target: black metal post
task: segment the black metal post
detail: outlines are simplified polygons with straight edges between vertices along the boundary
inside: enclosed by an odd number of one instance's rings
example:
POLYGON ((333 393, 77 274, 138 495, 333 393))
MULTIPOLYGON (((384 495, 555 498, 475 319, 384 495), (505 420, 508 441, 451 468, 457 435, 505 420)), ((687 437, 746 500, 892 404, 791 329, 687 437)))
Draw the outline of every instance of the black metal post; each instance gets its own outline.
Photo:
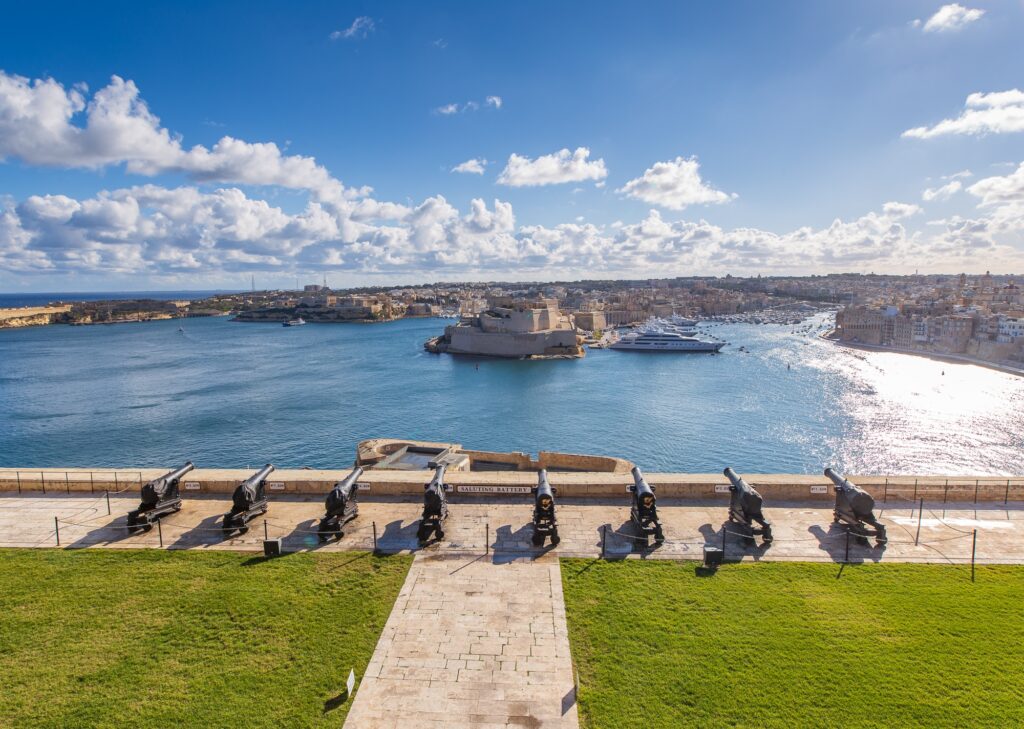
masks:
POLYGON ((1008 496, 1010 485, 1010 479, 1007 479, 1006 490, 1005 489, 1004 500, 1004 504, 1005 506, 1008 502, 1008 496))
POLYGON ((601 559, 605 558, 606 550, 607 525, 602 525, 601 551, 601 559))
POLYGON ((846 535, 845 556, 844 563, 848 564, 849 562, 850 535, 850 530, 848 527, 846 531, 846 535))
POLYGON ((915 537, 915 546, 917 546, 919 542, 919 538, 921 527, 921 522, 923 511, 923 496, 920 501, 919 512, 919 519, 916 536, 915 537))
POLYGON ((20 471, 16 471, 16 475, 18 490, 19 496, 22 492, 22 490, 20 478, 20 471))
POLYGON ((977 504, 978 498, 979 483, 979 479, 976 479, 976 485, 974 497, 974 503, 977 504))
POLYGON ((267 522, 264 518, 263 524, 264 528, 265 540, 269 540, 267 522))
POLYGON ((883 503, 887 502, 888 479, 888 478, 885 479, 885 480, 883 496, 883 503))
POLYGON ((722 544, 723 562, 725 558, 727 539, 727 527, 723 527, 722 540, 722 544))
POLYGON ((56 544, 59 548, 60 545, 59 532, 59 524, 58 517, 54 516, 55 530, 56 544))
POLYGON ((489 553, 489 523, 485 523, 485 555, 489 553))
POLYGON ((65 475, 66 491, 67 494, 70 494, 69 476, 67 471, 65 471, 65 475))
POLYGON ((377 549, 377 529, 375 521, 372 522, 373 534, 373 551, 376 555, 377 549))
POLYGON ((157 519, 158 534, 159 540, 159 545, 162 549, 164 545, 162 535, 162 524, 160 519, 157 519))
POLYGON ((972 542, 971 571, 971 581, 974 582, 975 580, 975 565, 976 545, 977 529, 973 529, 972 542))

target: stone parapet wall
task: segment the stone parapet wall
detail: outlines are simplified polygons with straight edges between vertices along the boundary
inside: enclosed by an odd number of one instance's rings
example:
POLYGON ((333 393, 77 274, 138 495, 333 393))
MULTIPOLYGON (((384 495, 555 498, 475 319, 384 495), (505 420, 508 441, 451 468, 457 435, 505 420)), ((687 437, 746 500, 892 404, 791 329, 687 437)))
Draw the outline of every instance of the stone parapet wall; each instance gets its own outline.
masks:
MULTIPOLYGON (((878 500, 891 501, 924 499, 928 502, 996 502, 1024 500, 1024 476, 1010 477, 863 476, 850 474, 849 479, 872 494, 878 500)), ((0 492, 55 492, 97 493, 138 490, 141 484, 165 473, 168 469, 36 469, 0 468, 0 492)), ((795 474, 740 474, 769 501, 830 501, 835 497, 831 482, 823 476, 795 474)), ((445 481, 453 487, 454 495, 523 498, 524 489, 537 484, 534 472, 450 472, 445 481), (460 486, 471 487, 461 493, 460 486)), ((548 475, 560 498, 624 498, 632 479, 629 473, 552 473, 548 475)), ((648 473, 644 475, 659 497, 691 499, 728 499, 727 478, 717 474, 648 473)), ((284 469, 273 472, 268 479, 268 493, 325 494, 351 471, 284 469)), ((420 496, 433 471, 366 470, 359 482, 369 486, 363 496, 420 496)), ((183 479, 182 494, 231 494, 239 483, 257 469, 195 469, 183 479)))

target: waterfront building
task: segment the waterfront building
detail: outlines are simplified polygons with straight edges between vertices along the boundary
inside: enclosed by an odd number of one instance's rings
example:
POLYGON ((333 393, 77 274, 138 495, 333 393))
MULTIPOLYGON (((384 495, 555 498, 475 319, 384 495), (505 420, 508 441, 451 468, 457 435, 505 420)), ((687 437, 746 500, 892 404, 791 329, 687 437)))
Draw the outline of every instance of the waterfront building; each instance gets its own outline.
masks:
POLYGON ((465 317, 455 325, 448 326, 442 336, 429 340, 425 346, 429 351, 464 354, 516 358, 582 357, 584 353, 581 341, 570 318, 560 312, 555 299, 518 299, 510 297, 495 297, 490 299, 488 309, 474 317, 465 317))

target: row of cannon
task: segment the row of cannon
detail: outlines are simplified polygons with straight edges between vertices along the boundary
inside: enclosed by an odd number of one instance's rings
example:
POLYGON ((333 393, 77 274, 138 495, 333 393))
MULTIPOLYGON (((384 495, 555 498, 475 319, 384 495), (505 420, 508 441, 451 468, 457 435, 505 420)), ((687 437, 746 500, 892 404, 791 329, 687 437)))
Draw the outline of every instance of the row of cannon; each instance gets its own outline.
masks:
MULTIPOLYGON (((873 514, 874 500, 872 496, 829 467, 823 472, 835 485, 834 523, 844 525, 852 535, 862 540, 874 537, 879 546, 887 543, 886 528, 873 514)), ((140 507, 128 513, 127 522, 130 531, 148 530, 164 515, 180 511, 182 504, 178 482, 195 467, 191 461, 142 486, 140 507)), ((771 524, 763 515, 763 496, 730 468, 723 472, 730 482, 729 522, 745 539, 752 540, 759 535, 767 545, 773 541, 771 524)), ((266 480, 274 470, 273 464, 268 464, 237 485, 233 493, 231 510, 222 517, 222 526, 225 536, 248 532, 248 523, 254 518, 267 512, 266 480)), ((358 516, 358 481, 364 469, 356 467, 346 478, 336 483, 325 498, 325 511, 317 530, 321 542, 342 538, 344 525, 358 516)), ((665 541, 664 529, 658 514, 655 488, 647 483, 639 467, 633 467, 632 475, 630 519, 642 539, 649 544, 651 536, 658 545, 665 541)), ((444 538, 443 524, 448 517, 448 488, 444 482, 445 469, 443 465, 437 467, 431 480, 424 487, 423 506, 417 537, 420 542, 444 538)), ((532 543, 541 547, 547 541, 556 546, 560 540, 556 515, 556 489, 549 483, 546 470, 540 470, 533 492, 532 543)))

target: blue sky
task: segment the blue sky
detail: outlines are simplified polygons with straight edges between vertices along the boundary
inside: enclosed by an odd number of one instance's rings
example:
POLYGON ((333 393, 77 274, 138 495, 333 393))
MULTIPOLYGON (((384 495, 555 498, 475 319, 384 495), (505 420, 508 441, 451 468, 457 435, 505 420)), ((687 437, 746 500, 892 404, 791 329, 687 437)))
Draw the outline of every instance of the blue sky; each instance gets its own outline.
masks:
POLYGON ((1012 93, 1024 87, 1024 3, 920 2, 525 3, 247 3, 5 4, 0 32, 0 216, 0 285, 9 290, 235 287, 253 272, 267 285, 293 283, 296 275, 346 284, 499 278, 941 270, 1024 270, 1024 98, 1012 93), (250 144, 276 144, 276 159, 254 164, 250 144), (40 102, 58 89, 69 99, 70 116, 40 102), (96 100, 117 76, 120 105, 96 100), (92 106, 106 109, 107 126, 90 128, 92 106), (223 136, 238 142, 230 154, 214 149, 223 136), (306 169, 283 172, 295 157, 309 158, 306 169), (471 159, 483 174, 452 172, 471 159), (198 144, 211 154, 187 155, 198 144))

